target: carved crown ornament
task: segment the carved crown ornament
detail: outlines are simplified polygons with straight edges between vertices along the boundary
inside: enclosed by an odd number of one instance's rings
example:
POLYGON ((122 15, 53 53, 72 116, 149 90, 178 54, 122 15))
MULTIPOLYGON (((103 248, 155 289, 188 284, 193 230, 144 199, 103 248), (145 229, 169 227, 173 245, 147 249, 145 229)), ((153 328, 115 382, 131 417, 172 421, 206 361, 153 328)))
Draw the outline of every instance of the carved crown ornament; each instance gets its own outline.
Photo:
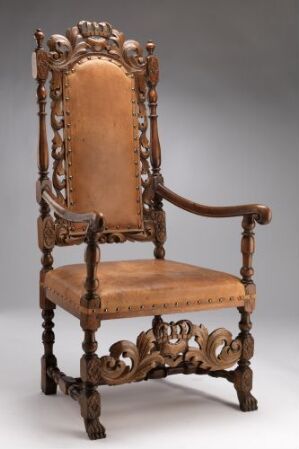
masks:
MULTIPOLYGON (((80 21, 77 25, 68 29, 65 36, 57 34, 52 35, 47 41, 48 51, 42 47, 43 33, 38 29, 35 35, 38 45, 33 57, 33 76, 45 82, 50 72, 51 124, 54 136, 52 140, 51 155, 53 160, 52 184, 58 200, 62 205, 67 206, 67 198, 69 194, 67 190, 67 146, 65 141, 64 122, 63 73, 67 71, 81 59, 94 55, 100 55, 122 64, 127 72, 134 74, 134 79, 138 110, 139 148, 144 230, 135 233, 105 232, 99 237, 99 243, 121 243, 127 240, 136 241, 151 241, 155 239, 162 245, 166 239, 165 214, 161 207, 157 208, 154 203, 155 196, 152 169, 150 162, 151 150, 151 144, 147 136, 148 126, 148 114, 146 102, 149 92, 149 82, 153 90, 153 83, 157 83, 159 70, 158 60, 153 54, 155 46, 151 41, 147 46, 148 56, 144 58, 142 46, 136 40, 125 40, 124 34, 115 29, 107 22, 99 22, 80 21)), ((84 238, 86 230, 86 224, 73 225, 65 220, 55 218, 56 245, 65 245, 81 243, 84 238)))

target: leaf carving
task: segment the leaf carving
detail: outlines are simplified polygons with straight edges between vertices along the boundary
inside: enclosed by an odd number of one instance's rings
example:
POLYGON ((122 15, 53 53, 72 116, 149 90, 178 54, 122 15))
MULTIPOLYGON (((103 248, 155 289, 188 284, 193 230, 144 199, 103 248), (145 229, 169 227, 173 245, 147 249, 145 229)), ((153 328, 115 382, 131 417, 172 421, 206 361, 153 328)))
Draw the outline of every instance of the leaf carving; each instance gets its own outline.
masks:
POLYGON ((234 365, 241 356, 242 344, 240 339, 233 340, 230 332, 224 328, 217 329, 210 334, 204 325, 194 325, 188 320, 166 323, 161 320, 156 322, 153 328, 139 334, 135 344, 126 340, 120 341, 111 346, 109 355, 103 356, 99 359, 99 382, 112 385, 121 384, 144 379, 151 370, 158 366, 168 366, 175 367, 182 363, 188 362, 197 367, 211 371, 223 370, 234 365), (198 347, 192 347, 188 344, 193 337, 198 347), (129 359, 128 365, 124 359, 129 359))

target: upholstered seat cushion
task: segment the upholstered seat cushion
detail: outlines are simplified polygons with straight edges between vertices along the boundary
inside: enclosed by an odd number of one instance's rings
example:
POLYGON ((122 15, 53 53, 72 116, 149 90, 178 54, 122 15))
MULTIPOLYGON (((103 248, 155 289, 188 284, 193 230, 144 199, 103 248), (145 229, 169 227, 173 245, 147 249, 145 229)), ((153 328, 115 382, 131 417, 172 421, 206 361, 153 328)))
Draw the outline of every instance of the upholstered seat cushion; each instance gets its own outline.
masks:
MULTIPOLYGON (((101 262, 98 268, 98 275, 100 282, 99 292, 101 299, 101 308, 100 317, 103 319, 172 313, 183 311, 203 310, 213 308, 236 307, 243 306, 249 297, 245 292, 245 288, 240 279, 232 275, 221 272, 182 263, 165 260, 137 260, 133 261, 101 262)), ((48 298, 74 315, 80 317, 80 298, 84 292, 84 283, 86 275, 86 264, 77 264, 59 267, 47 273, 45 280, 46 293, 48 298)))

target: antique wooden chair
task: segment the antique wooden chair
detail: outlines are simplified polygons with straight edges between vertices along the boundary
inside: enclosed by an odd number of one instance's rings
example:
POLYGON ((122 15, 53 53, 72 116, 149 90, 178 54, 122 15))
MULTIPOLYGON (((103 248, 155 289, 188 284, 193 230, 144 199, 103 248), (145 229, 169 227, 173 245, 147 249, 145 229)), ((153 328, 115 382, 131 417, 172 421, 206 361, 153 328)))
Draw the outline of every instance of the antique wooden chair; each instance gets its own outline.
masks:
POLYGON ((82 21, 62 35, 52 35, 48 41, 48 51, 43 46, 44 35, 39 28, 35 34, 37 46, 33 55, 34 76, 38 83, 37 92, 39 126, 37 200, 40 206, 38 222, 38 242, 43 255, 40 276, 40 306, 42 310, 44 351, 41 370, 41 389, 46 394, 55 394, 58 384, 63 392, 79 402, 87 433, 90 439, 105 438, 105 430, 99 420, 101 408, 98 385, 116 385, 179 373, 207 374, 214 377, 222 377, 233 383, 237 393, 241 410, 248 411, 257 409, 257 400, 251 395, 252 373, 250 366, 254 343, 250 333, 251 323, 250 317, 255 305, 255 288, 252 265, 255 223, 268 224, 272 213, 266 206, 256 204, 226 207, 209 207, 183 198, 165 187, 160 171, 161 159, 157 123, 157 84, 159 75, 158 58, 154 55, 155 45, 151 40, 146 45, 147 57, 137 41, 125 39, 123 34, 106 23, 82 21), (243 258, 241 277, 164 259, 166 234, 163 199, 189 212, 207 217, 242 217, 243 230, 241 248, 243 258), (54 309, 58 305, 79 319, 84 335, 79 379, 67 376, 58 368, 53 349, 54 340, 53 325, 54 309), (102 320, 153 315, 152 328, 140 334, 135 344, 124 339, 111 345, 109 355, 97 356, 96 332, 102 320), (168 323, 162 319, 161 314, 217 309, 237 308, 241 315, 239 335, 234 339, 229 331, 223 328, 208 333, 206 327, 183 320, 168 323), (153 241, 155 260, 100 262, 100 244, 126 241, 153 241), (52 251, 55 245, 62 246, 83 243, 87 244, 84 264, 68 265, 53 269, 52 251), (46 129, 47 78, 50 73, 51 123, 54 134, 52 142, 53 171, 52 182, 48 176, 48 151, 46 129), (150 123, 150 139, 147 138, 148 118, 150 123))

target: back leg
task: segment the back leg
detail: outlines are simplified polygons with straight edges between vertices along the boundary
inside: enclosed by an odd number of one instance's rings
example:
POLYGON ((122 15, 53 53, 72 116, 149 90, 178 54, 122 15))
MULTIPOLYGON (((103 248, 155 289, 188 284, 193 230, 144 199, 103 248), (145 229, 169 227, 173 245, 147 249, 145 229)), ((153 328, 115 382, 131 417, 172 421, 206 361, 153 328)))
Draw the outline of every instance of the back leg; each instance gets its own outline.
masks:
POLYGON ((54 331, 53 330, 54 324, 53 320, 54 316, 54 310, 55 305, 47 301, 47 308, 42 309, 43 324, 42 325, 44 329, 42 336, 42 340, 44 347, 44 353, 41 359, 41 388, 44 394, 49 395, 56 394, 57 390, 57 385, 52 378, 49 377, 47 373, 48 368, 55 368, 57 365, 57 361, 55 356, 53 353, 53 346, 55 339, 54 331))

